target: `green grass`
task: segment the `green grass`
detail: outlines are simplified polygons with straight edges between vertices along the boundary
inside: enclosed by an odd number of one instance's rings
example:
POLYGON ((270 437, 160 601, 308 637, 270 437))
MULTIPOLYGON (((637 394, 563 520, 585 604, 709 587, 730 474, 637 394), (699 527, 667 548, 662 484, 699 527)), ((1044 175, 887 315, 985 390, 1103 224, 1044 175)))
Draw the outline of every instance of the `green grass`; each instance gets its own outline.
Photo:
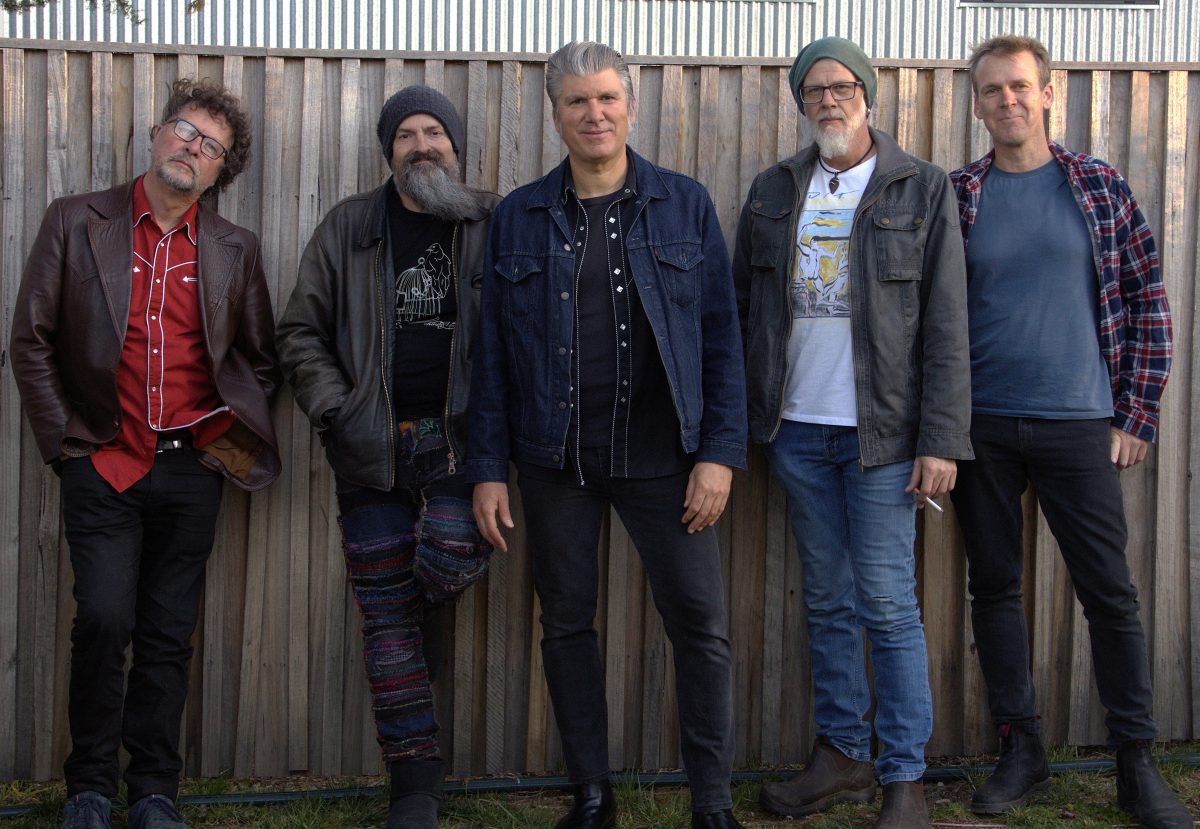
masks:
MULTIPOLYGON (((965 808, 980 778, 925 785, 934 827, 1021 827, 1025 829, 1103 829, 1134 826, 1132 819, 1116 807, 1112 774, 1069 773, 1055 776, 1050 789, 1034 798, 1029 804, 1002 817, 980 817, 965 808)), ((269 805, 216 805, 183 807, 182 814, 193 829, 352 829, 382 826, 386 816, 386 797, 381 794, 372 797, 314 798, 269 805)), ((446 797, 440 829, 549 829, 569 805, 569 797, 559 790, 510 793, 476 793, 446 797)), ((673 786, 641 787, 633 778, 621 777, 616 781, 619 810, 618 829, 689 829, 687 788, 673 786)), ((821 814, 794 821, 771 816, 758 808, 759 782, 735 786, 735 811, 747 829, 856 829, 872 826, 880 801, 867 805, 841 805, 821 814)), ((0 819, 0 829, 47 829, 57 825, 64 798, 63 786, 17 782, 0 783, 0 806, 30 805, 34 811, 23 817, 0 819)), ((208 795, 248 792, 352 788, 379 785, 380 778, 330 779, 294 778, 271 781, 237 780, 223 776, 185 782, 183 795, 208 795)), ((1164 776, 1195 814, 1200 814, 1200 768, 1167 761, 1162 767, 1164 776)), ((1066 761, 1098 756, 1056 747, 1051 752, 1052 761, 1066 761)), ((1200 744, 1172 745, 1170 754, 1200 753, 1200 744)), ((125 829, 124 809, 113 810, 115 829, 125 829)), ((990 758, 966 758, 963 765, 986 761, 990 758)))

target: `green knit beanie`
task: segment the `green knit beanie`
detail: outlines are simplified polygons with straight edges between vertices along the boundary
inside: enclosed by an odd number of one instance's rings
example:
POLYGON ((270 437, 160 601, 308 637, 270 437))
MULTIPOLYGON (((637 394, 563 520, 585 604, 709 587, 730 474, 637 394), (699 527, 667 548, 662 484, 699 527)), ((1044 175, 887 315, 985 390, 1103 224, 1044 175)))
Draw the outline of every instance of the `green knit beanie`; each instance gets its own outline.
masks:
POLYGON ((829 36, 812 42, 802 49, 795 60, 789 73, 789 84, 796 99, 802 110, 804 105, 800 98, 800 88, 813 65, 821 59, 828 58, 836 61, 846 67, 863 85, 866 104, 868 108, 872 107, 875 99, 877 84, 877 76, 870 59, 860 47, 849 40, 834 36, 829 36))

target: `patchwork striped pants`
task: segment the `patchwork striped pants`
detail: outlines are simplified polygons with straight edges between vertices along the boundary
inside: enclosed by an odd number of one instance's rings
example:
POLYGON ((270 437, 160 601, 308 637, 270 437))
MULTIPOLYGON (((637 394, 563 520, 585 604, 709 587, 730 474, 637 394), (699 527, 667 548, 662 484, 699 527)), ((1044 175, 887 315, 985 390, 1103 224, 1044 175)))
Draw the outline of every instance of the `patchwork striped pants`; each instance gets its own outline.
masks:
POLYGON ((423 655, 421 623, 428 611, 453 599, 485 573, 491 549, 480 537, 472 513, 472 485, 448 474, 448 446, 438 418, 401 422, 398 431, 395 487, 387 492, 354 485, 339 477, 336 482, 344 553, 350 583, 362 614, 364 655, 380 746, 385 762, 438 757, 437 726, 427 664, 423 655))

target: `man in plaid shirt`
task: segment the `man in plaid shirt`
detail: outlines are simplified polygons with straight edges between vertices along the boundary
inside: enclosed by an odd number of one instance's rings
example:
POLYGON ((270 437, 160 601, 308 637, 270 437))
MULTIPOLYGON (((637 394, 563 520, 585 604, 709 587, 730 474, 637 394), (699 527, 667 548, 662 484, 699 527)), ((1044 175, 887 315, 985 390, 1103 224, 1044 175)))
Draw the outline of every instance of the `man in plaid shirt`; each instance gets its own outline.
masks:
POLYGON ((1002 749, 996 772, 973 794, 972 811, 1002 814, 1050 785, 1031 677, 1021 586, 1023 542, 1021 495, 1031 481, 1049 526, 1059 544, 1089 625, 1095 676, 1117 762, 1117 801, 1145 827, 1192 827, 1191 816, 1160 776, 1149 750, 1156 735, 1147 647, 1125 553, 1127 535, 1118 472, 1141 462, 1156 434, 1159 400, 1168 375, 1171 353, 1171 324, 1154 240, 1126 182, 1109 164, 1048 142, 1045 117, 1053 98, 1046 47, 1031 38, 1001 36, 977 45, 970 60, 975 113, 990 133, 995 148, 987 156, 951 174, 958 196, 967 263, 975 461, 961 463, 953 498, 965 536, 975 640, 1002 749))

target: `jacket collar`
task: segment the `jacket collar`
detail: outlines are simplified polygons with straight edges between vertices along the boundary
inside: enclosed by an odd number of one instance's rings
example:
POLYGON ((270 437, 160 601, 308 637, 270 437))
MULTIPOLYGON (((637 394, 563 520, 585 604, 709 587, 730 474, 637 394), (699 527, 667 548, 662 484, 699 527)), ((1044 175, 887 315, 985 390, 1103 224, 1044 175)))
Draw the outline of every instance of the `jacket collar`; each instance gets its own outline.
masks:
MULTIPOLYGON (((880 180, 898 175, 907 174, 917 169, 911 158, 902 150, 891 136, 868 126, 869 132, 875 144, 876 150, 876 167, 871 180, 880 180)), ((816 164, 819 151, 817 145, 813 142, 793 156, 780 163, 781 166, 794 172, 802 187, 806 186, 807 180, 816 164)))
MULTIPOLYGON (((367 198, 367 207, 364 213, 363 223, 358 242, 361 247, 372 247, 387 234, 387 220, 388 188, 394 188, 394 176, 390 176, 383 184, 368 193, 367 198)), ((491 213, 478 197, 475 203, 474 212, 466 217, 464 221, 471 222, 478 222, 488 217, 491 213)))
MULTIPOLYGON (((119 340, 123 341, 128 322, 131 296, 133 181, 94 194, 88 203, 95 216, 88 219, 88 238, 106 296, 114 330, 119 340)), ((242 245, 235 240, 226 240, 237 228, 216 213, 199 204, 196 215, 197 275, 206 324, 222 303, 242 253, 242 245)))
MULTIPOLYGON (((627 153, 633 165, 638 193, 638 202, 643 203, 648 199, 665 199, 670 197, 671 192, 660 169, 627 147, 627 153)), ((549 209, 562 201, 566 174, 569 167, 569 157, 565 159, 538 182, 526 201, 526 209, 549 209)))

